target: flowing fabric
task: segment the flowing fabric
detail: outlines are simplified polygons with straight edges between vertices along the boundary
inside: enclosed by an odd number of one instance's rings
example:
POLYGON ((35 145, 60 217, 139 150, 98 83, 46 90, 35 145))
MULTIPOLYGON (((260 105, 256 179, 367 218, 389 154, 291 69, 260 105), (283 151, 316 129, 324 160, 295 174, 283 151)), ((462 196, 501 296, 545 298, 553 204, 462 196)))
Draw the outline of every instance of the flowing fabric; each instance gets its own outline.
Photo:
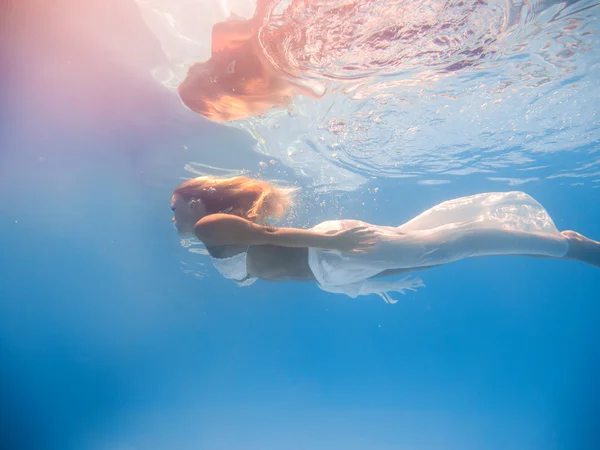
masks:
POLYGON ((216 258, 209 255, 213 265, 224 278, 231 279, 240 286, 248 286, 254 283, 257 279, 257 278, 249 276, 247 269, 247 250, 232 256, 223 258, 216 258))
POLYGON ((390 281, 369 279, 388 269, 407 269, 433 266, 471 257, 499 255, 521 255, 554 257, 559 258, 565 255, 568 249, 568 241, 559 232, 544 207, 526 193, 515 192, 484 193, 450 200, 437 205, 398 227, 378 226, 355 220, 342 220, 326 221, 314 227, 314 231, 329 233, 358 226, 366 226, 375 231, 377 238, 376 246, 369 252, 346 254, 337 251, 309 248, 309 264, 321 288, 327 291, 347 294, 352 297, 376 293, 387 301, 393 301, 387 292, 413 290, 424 285, 419 278, 390 281))

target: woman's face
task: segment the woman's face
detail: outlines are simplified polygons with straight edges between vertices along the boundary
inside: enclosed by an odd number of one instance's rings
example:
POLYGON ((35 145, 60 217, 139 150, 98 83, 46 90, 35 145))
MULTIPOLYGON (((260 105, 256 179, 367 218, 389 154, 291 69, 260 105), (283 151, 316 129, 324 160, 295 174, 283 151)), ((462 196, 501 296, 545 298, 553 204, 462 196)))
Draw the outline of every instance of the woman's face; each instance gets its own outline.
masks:
POLYGON ((183 198, 177 195, 173 195, 171 202, 171 208, 173 211, 173 217, 172 221, 181 237, 189 236, 194 234, 194 228, 196 223, 201 219, 207 215, 206 207, 201 200, 197 200, 190 202, 185 201, 183 198))

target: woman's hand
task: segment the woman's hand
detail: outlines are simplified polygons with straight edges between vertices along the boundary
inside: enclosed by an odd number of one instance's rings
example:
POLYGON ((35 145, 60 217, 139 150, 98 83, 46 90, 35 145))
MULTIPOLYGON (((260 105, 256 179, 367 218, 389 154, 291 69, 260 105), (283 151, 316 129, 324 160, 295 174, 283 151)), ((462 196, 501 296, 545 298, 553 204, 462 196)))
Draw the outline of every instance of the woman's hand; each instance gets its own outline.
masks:
POLYGON ((334 244, 333 246, 335 250, 347 253, 359 253, 366 252, 376 244, 376 234, 373 230, 366 226, 360 226, 339 231, 333 234, 332 237, 334 244))

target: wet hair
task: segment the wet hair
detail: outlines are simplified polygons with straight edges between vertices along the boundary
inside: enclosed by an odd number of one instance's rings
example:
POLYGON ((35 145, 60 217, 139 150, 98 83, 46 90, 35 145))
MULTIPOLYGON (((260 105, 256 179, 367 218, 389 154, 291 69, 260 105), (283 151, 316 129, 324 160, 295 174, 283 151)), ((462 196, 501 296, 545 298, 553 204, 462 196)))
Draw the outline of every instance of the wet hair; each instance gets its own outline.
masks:
POLYGON ((191 110, 209 119, 220 122, 245 118, 263 113, 277 105, 283 106, 288 104, 287 84, 284 80, 275 78, 269 71, 264 68, 258 57, 252 54, 250 48, 241 50, 220 52, 206 62, 193 64, 188 70, 187 76, 178 87, 178 93, 183 103, 191 110))
POLYGON ((224 213, 224 212, 240 216, 254 222, 259 222, 269 217, 278 219, 282 218, 292 203, 291 196, 293 189, 278 187, 268 182, 243 176, 227 178, 208 176, 202 176, 184 182, 175 189, 173 194, 179 196, 187 202, 200 200, 205 206, 208 214, 224 213))

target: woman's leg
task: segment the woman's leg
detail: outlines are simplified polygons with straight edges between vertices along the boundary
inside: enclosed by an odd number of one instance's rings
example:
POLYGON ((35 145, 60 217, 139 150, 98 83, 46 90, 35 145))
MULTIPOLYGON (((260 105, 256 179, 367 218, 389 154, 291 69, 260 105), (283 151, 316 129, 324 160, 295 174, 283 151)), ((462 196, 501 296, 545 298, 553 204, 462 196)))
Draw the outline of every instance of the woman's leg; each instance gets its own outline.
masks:
POLYGON ((569 248, 564 258, 584 262, 600 268, 600 242, 592 240, 574 231, 567 230, 560 233, 569 241, 569 248))
MULTIPOLYGON (((580 261, 600 268, 600 242, 592 240, 576 232, 570 230, 561 232, 559 236, 552 234, 539 234, 500 230, 474 230, 454 238, 449 236, 447 242, 438 242, 430 257, 437 256, 448 262, 469 257, 497 255, 516 255, 540 258, 556 258, 580 261), (567 240, 567 251, 561 256, 564 241, 561 237, 567 240)), ((429 269, 434 265, 426 265, 412 268, 394 268, 386 269, 370 278, 374 279, 403 274, 417 270, 429 269)), ((429 238, 423 241, 428 241, 430 246, 433 239, 429 238)), ((442 236, 437 236, 438 240, 442 236)))
POLYGON ((407 271, 439 265, 471 257, 503 255, 515 255, 579 260, 600 267, 600 243, 588 239, 574 232, 559 233, 554 226, 548 227, 537 224, 542 231, 526 231, 531 220, 534 225, 541 220, 537 212, 533 217, 509 216, 504 210, 502 220, 486 220, 486 215, 474 217, 460 225, 453 222, 430 229, 413 229, 378 226, 355 220, 330 221, 317 225, 313 230, 325 232, 360 226, 367 226, 373 229, 377 235, 377 246, 364 253, 343 254, 319 249, 309 249, 309 266, 321 286, 340 286, 401 273, 407 271), (509 230, 506 225, 513 226, 509 230))
POLYGON ((393 234, 387 232, 379 238, 379 244, 372 250, 359 258, 363 264, 371 262, 384 270, 395 269, 417 268, 443 264, 471 257, 501 255, 520 255, 562 258, 566 256, 569 246, 569 237, 556 233, 534 233, 498 228, 479 228, 471 227, 440 227, 433 230, 417 231, 393 234))

